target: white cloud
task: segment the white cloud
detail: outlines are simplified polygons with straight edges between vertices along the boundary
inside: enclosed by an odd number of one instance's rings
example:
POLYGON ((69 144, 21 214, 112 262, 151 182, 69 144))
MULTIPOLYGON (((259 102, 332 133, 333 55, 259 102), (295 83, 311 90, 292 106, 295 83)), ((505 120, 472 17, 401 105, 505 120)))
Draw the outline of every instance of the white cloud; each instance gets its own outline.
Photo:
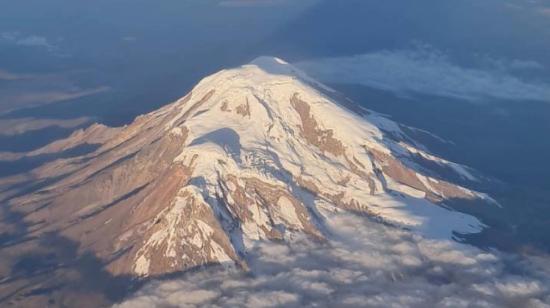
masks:
POLYGON ((494 252, 486 252, 473 247, 446 240, 427 239, 411 232, 383 225, 373 221, 345 214, 332 214, 328 222, 332 236, 328 243, 313 243, 305 239, 298 237, 289 244, 258 242, 247 258, 252 272, 246 273, 213 268, 187 274, 176 280, 151 282, 118 307, 166 306, 185 307, 190 305, 218 307, 261 307, 274 306, 297 307, 307 306, 432 307, 545 307, 543 303, 549 299, 550 274, 547 268, 517 257, 494 252), (506 271, 505 263, 511 260, 521 268, 521 276, 506 271), (189 298, 198 299, 191 303, 189 298), (357 228, 343 228, 351 225, 357 228))
POLYGON ((23 93, 19 92, 20 88, 14 87, 15 89, 8 87, 5 89, 0 89, 0 114, 7 113, 15 110, 58 102, 71 100, 103 93, 112 89, 106 86, 101 86, 94 88, 81 88, 70 84, 67 88, 64 88, 65 84, 53 84, 51 89, 33 89, 31 85, 22 88, 28 90, 23 93))
POLYGON ((526 297, 533 296, 544 291, 539 282, 534 281, 512 280, 507 281, 499 282, 495 284, 496 289, 500 291, 503 296, 510 297, 526 297))
POLYGON ((550 101, 550 85, 537 82, 531 82, 514 75, 514 71, 537 70, 544 69, 539 63, 532 61, 516 60, 508 61, 496 60, 494 69, 484 69, 464 67, 454 63, 445 54, 430 47, 421 47, 417 49, 390 51, 386 50, 346 57, 315 59, 295 64, 313 76, 322 81, 331 83, 358 84, 403 94, 420 93, 475 101, 489 98, 496 99, 550 101))
POLYGON ((75 84, 74 77, 85 71, 72 71, 46 74, 26 73, 14 73, 0 69, 0 81, 7 81, 0 88, 0 114, 8 113, 15 110, 53 103, 62 101, 71 100, 102 93, 110 90, 109 86, 98 85, 94 87, 85 87, 75 84))
POLYGON ((49 51, 56 51, 58 47, 45 37, 37 35, 24 35, 18 32, 4 32, 0 34, 0 43, 14 44, 18 46, 29 47, 43 48, 49 51))
POLYGON ((17 40, 16 44, 23 46, 32 46, 43 47, 49 49, 55 48, 54 47, 54 46, 50 44, 46 38, 44 37, 38 36, 32 35, 34 36, 25 37, 18 40, 17 40))
POLYGON ((535 13, 543 16, 543 18, 550 17, 550 8, 549 3, 545 0, 531 0, 527 1, 515 0, 507 0, 512 2, 506 3, 506 6, 511 9, 519 10, 523 10, 534 11, 535 13))
POLYGON ((298 302, 299 296, 295 294, 289 292, 281 291, 269 291, 265 292, 255 292, 249 296, 246 302, 246 306, 251 307, 280 307, 286 305, 294 304, 298 302))

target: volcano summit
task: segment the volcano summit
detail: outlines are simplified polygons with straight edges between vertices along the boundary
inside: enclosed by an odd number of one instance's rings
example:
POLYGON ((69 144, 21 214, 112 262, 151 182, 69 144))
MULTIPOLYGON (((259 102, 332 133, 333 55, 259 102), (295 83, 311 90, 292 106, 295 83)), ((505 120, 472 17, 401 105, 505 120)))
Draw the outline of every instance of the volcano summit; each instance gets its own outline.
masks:
POLYGON ((158 110, 137 118, 128 126, 112 128, 97 124, 33 152, 25 153, 28 157, 59 152, 85 145, 95 145, 96 149, 84 155, 55 160, 24 174, 4 179, 2 196, 8 201, 10 210, 24 217, 26 238, 37 238, 54 233, 77 243, 77 254, 90 253, 101 261, 106 271, 113 275, 128 275, 132 277, 156 277, 213 264, 247 269, 247 249, 256 241, 287 241, 298 235, 322 242, 331 236, 325 213, 342 211, 372 218, 391 225, 413 230, 429 237, 444 238, 479 231, 484 227, 476 218, 448 209, 446 202, 459 200, 493 202, 488 196, 456 184, 477 181, 475 171, 432 155, 413 138, 419 131, 398 124, 381 115, 356 105, 282 60, 270 57, 260 57, 247 65, 219 72, 204 79, 186 96, 158 110), (35 184, 22 194, 19 188, 30 180, 35 184))

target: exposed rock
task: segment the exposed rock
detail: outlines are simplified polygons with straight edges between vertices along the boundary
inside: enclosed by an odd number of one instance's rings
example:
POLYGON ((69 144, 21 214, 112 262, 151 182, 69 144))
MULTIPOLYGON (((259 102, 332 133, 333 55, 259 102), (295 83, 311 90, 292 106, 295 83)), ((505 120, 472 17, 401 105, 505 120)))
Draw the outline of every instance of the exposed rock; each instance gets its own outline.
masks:
POLYGON ((246 103, 244 104, 242 104, 236 107, 236 112, 244 117, 246 116, 250 117, 250 107, 249 102, 247 97, 246 99, 246 103))
POLYGON ((333 131, 330 129, 324 129, 320 128, 315 118, 310 113, 310 106, 305 102, 299 99, 299 93, 294 93, 290 100, 293 106, 299 114, 302 122, 301 127, 303 136, 307 141, 316 146, 324 152, 330 153, 336 156, 342 155, 345 152, 341 141, 338 140, 333 137, 333 131))

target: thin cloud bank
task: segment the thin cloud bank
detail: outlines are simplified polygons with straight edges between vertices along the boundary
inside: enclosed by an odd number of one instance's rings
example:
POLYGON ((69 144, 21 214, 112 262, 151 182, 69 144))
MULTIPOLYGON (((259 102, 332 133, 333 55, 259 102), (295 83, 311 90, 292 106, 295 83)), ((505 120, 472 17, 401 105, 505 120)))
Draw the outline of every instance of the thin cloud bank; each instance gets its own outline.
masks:
POLYGON ((544 68, 537 62, 517 60, 509 61, 498 60, 498 66, 493 69, 483 69, 462 67, 452 62, 445 54, 432 48, 421 48, 408 50, 381 51, 347 57, 315 59, 295 64, 312 76, 324 82, 350 84, 359 84, 374 88, 391 91, 400 94, 411 94, 418 93, 476 101, 487 99, 550 101, 550 85, 537 82, 531 82, 515 75, 513 71, 529 69, 539 70, 544 68))
POLYGON ((550 17, 550 6, 548 6, 548 3, 543 0, 531 0, 529 1, 509 1, 505 4, 508 8, 516 10, 526 10, 533 11, 538 14, 542 15, 544 17, 550 17))
POLYGON ((43 48, 49 51, 54 51, 59 50, 57 46, 51 42, 45 37, 37 35, 31 35, 25 36, 18 32, 2 32, 0 35, 0 43, 14 44, 18 46, 29 47, 43 48))
POLYGON ((132 307, 191 307, 198 306, 221 307, 356 307, 360 306, 375 307, 550 307, 550 276, 546 265, 495 252, 486 252, 470 246, 446 240, 428 239, 413 233, 347 214, 330 214, 328 221, 332 239, 325 244, 314 243, 302 238, 295 238, 289 245, 278 243, 258 243, 248 256, 251 272, 247 274, 239 272, 217 268, 187 274, 179 279, 151 282, 125 301, 114 306, 119 308, 132 307), (514 265, 514 271, 508 269, 509 263, 514 265))
POLYGON ((14 73, 0 68, 0 80, 3 84, 0 88, 0 114, 4 114, 15 110, 75 99, 104 93, 111 90, 110 86, 102 85, 83 85, 75 83, 75 77, 88 72, 84 71, 73 71, 50 73, 14 73))

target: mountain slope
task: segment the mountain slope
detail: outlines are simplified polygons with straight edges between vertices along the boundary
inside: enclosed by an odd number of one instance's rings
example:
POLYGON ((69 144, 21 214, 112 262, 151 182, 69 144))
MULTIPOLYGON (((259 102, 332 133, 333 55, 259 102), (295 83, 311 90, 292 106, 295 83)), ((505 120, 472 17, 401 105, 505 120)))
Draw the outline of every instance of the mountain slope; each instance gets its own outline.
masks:
POLYGON ((284 240, 300 234, 321 241, 328 236, 322 212, 343 210, 371 216, 391 224, 413 229, 432 237, 453 237, 453 232, 466 233, 479 231, 483 226, 475 218, 435 205, 456 199, 492 201, 488 197, 445 180, 443 175, 451 173, 465 181, 475 181, 475 176, 466 168, 430 155, 403 132, 399 125, 380 115, 347 102, 336 93, 311 79, 297 69, 277 58, 261 57, 242 67, 222 71, 204 79, 185 97, 156 111, 139 117, 130 125, 118 129, 95 125, 31 154, 37 155, 84 144, 97 144, 98 148, 87 155, 51 162, 28 173, 3 180, 3 197, 9 200, 10 208, 24 215, 29 235, 37 237, 54 231, 79 243, 79 253, 91 252, 103 261, 110 273, 143 276, 163 275, 209 264, 221 264, 246 268, 246 251, 253 240, 284 240), (38 183, 33 193, 25 194, 16 191, 17 184, 29 180, 38 183))

